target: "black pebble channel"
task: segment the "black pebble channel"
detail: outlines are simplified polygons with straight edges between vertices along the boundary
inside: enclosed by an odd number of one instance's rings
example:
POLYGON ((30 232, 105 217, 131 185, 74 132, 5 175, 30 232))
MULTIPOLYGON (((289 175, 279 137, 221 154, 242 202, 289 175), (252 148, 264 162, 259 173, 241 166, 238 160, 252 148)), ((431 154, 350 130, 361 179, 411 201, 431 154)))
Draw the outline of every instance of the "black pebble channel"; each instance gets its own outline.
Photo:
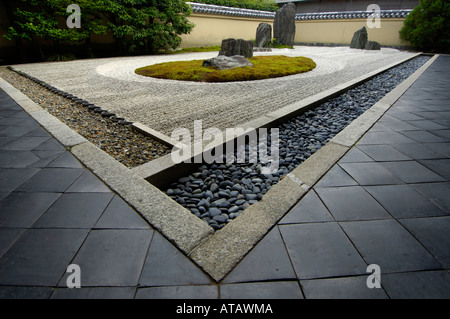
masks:
MULTIPOLYGON (((428 61, 431 57, 425 56, 420 56, 391 69, 344 93, 321 104, 313 109, 291 119, 279 126, 279 167, 277 172, 269 175, 261 174, 261 165, 257 163, 226 163, 215 163, 202 165, 194 172, 171 183, 165 193, 211 226, 214 230, 219 230, 241 214, 246 208, 262 199, 263 195, 281 179, 297 167, 329 141, 363 113, 370 108, 428 61)), ((250 159, 249 150, 254 150, 246 144, 246 158, 250 159)), ((270 149, 270 133, 269 131, 266 147, 270 149)))

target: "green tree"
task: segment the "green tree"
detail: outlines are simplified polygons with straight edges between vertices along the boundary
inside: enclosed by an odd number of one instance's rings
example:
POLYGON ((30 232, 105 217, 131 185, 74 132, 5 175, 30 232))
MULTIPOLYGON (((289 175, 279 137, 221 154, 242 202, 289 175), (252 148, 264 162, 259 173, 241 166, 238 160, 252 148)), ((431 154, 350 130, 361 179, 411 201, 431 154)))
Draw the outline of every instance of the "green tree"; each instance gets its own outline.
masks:
POLYGON ((186 18, 191 14, 192 8, 182 0, 101 0, 104 4, 104 12, 109 22, 108 26, 117 42, 121 53, 154 53, 161 50, 176 49, 181 43, 181 34, 188 34, 195 26, 186 18))
POLYGON ((409 41, 413 47, 422 51, 448 53, 450 52, 450 0, 421 0, 419 5, 408 15, 404 22, 404 26, 400 31, 400 38, 409 41))

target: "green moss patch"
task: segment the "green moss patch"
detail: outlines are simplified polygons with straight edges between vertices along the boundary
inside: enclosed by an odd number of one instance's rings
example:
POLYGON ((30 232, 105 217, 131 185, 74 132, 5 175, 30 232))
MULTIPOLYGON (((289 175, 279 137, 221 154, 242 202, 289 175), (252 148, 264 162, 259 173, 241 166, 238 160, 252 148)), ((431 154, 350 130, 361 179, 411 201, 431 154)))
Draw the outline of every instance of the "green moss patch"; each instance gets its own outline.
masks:
POLYGON ((210 67, 202 67, 203 60, 199 60, 172 62, 158 64, 152 65, 137 69, 135 72, 140 75, 162 79, 167 79, 184 81, 207 82, 223 82, 246 81, 257 80, 280 77, 297 74, 313 70, 316 66, 314 61, 305 57, 289 57, 288 56, 259 56, 249 59, 255 67, 242 67, 229 70, 220 70, 210 67))

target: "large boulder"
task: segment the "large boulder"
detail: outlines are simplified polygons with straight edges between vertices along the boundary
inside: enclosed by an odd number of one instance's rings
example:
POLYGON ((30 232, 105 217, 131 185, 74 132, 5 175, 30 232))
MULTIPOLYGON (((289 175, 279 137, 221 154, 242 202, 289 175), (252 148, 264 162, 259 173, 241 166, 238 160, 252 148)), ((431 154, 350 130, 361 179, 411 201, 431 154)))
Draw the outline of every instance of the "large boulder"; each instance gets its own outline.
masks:
POLYGON ((296 8, 295 4, 291 3, 287 3, 276 12, 274 23, 274 38, 276 38, 278 43, 282 45, 293 46, 294 42, 295 35, 296 29, 295 20, 296 12, 296 8))
POLYGON ((243 56, 247 58, 252 58, 253 56, 253 41, 249 40, 237 39, 229 38, 231 39, 226 39, 222 41, 222 44, 221 49, 219 53, 219 56, 230 56, 228 57, 239 55, 239 56, 243 56))
POLYGON ((378 42, 374 41, 367 41, 365 46, 364 49, 369 50, 381 50, 381 46, 378 42))
POLYGON ((260 48, 268 46, 272 40, 272 27, 270 24, 266 23, 260 23, 258 26, 256 33, 256 46, 260 48))
POLYGON ((229 57, 230 56, 218 55, 220 56, 216 57, 206 60, 203 62, 203 66, 210 66, 216 68, 220 70, 231 69, 248 66, 252 67, 254 66, 249 60, 242 56, 238 55, 233 56, 229 57))
POLYGON ((355 32, 350 45, 350 48, 360 49, 364 49, 368 40, 368 34, 367 30, 364 25, 362 28, 355 32))

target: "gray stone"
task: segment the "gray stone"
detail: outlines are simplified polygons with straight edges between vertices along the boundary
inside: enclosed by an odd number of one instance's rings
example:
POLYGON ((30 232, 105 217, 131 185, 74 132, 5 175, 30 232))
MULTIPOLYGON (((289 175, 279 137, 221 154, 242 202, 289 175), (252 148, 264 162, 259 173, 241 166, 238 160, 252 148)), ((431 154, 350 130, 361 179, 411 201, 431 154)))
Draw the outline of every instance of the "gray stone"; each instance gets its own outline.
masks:
POLYGON ((287 3, 281 8, 276 12, 274 23, 274 36, 277 40, 277 43, 282 45, 293 46, 296 31, 295 20, 296 12, 296 8, 295 4, 291 3, 287 3))
POLYGON ((253 58, 253 41, 240 39, 229 38, 222 41, 221 49, 218 56, 226 56, 230 57, 238 55, 238 56, 242 56, 246 58, 253 58))
POLYGON ((256 36, 256 45, 258 48, 267 47, 268 45, 272 40, 272 27, 270 24, 266 23, 260 23, 257 29, 256 36))
POLYGON ((374 41, 367 41, 365 46, 364 49, 369 50, 381 50, 381 46, 378 42, 374 41))
POLYGON ((230 56, 232 57, 227 56, 219 55, 221 56, 216 57, 206 60, 203 62, 203 66, 210 66, 219 69, 219 70, 232 69, 240 67, 247 67, 245 66, 253 67, 253 65, 249 60, 242 56, 237 55, 235 56, 230 56))
POLYGON ((367 30, 364 25, 364 27, 355 32, 350 45, 350 48, 363 49, 364 49, 368 40, 368 34, 367 30))
POLYGON ((209 215, 212 217, 214 217, 218 215, 222 214, 222 213, 219 209, 212 207, 209 210, 209 215))

